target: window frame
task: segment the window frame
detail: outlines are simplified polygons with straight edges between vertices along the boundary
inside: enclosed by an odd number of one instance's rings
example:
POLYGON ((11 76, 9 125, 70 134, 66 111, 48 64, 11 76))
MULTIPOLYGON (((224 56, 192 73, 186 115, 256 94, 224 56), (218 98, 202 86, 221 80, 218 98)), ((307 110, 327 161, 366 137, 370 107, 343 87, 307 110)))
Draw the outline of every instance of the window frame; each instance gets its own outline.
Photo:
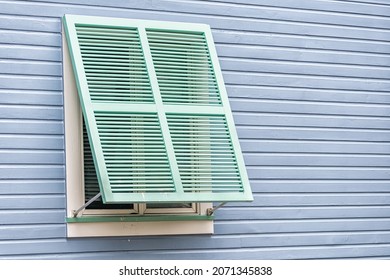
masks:
POLYGON ((134 204, 135 208, 126 210, 120 209, 85 209, 82 213, 81 217, 73 218, 73 212, 84 204, 84 185, 82 113, 72 66, 70 55, 63 28, 62 29, 63 78, 65 142, 66 166, 66 203, 67 237, 126 236, 149 235, 207 234, 213 234, 213 216, 207 216, 207 209, 212 207, 212 203, 193 203, 192 209, 174 208, 147 208, 146 204, 134 204))

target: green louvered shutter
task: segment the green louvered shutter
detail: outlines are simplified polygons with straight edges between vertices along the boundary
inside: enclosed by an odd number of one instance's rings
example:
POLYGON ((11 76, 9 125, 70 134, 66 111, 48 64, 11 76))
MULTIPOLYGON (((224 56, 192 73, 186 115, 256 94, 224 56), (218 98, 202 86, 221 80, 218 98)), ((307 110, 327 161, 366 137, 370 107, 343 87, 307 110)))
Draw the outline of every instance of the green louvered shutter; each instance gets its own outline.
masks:
POLYGON ((210 28, 206 25, 78 16, 65 15, 64 20, 65 29, 92 154, 103 202, 110 203, 244 201, 252 201, 252 195, 231 112, 210 28))

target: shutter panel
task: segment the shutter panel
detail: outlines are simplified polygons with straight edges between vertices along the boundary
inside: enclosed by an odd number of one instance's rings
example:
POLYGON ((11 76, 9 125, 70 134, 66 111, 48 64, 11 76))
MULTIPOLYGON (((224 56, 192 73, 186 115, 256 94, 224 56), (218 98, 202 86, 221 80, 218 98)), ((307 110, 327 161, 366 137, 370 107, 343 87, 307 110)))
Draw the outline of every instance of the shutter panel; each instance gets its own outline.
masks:
POLYGON ((242 192, 243 188, 235 156, 230 138, 227 124, 225 118, 221 116, 200 115, 168 114, 168 122, 172 137, 172 139, 182 181, 184 192, 190 192, 197 191, 221 193, 226 192, 242 192))
POLYGON ((102 198, 105 203, 203 202, 218 201, 251 201, 252 197, 243 159, 239 145, 230 108, 210 30, 208 25, 90 17, 65 15, 64 20, 65 30, 70 50, 87 132, 102 198))
POLYGON ((147 29, 147 35, 160 90, 164 104, 185 104, 208 105, 221 105, 220 96, 205 36, 203 32, 184 32, 164 30, 147 29))

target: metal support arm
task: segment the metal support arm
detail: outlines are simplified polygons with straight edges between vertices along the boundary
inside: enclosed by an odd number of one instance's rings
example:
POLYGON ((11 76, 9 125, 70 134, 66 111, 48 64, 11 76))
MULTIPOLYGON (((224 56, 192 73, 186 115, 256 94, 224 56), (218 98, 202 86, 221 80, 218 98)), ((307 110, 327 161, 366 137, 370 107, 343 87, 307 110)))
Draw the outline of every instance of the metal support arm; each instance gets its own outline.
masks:
POLYGON ((73 211, 73 218, 76 218, 78 214, 92 203, 100 197, 101 197, 101 193, 99 191, 99 193, 89 200, 82 206, 78 209, 73 211))

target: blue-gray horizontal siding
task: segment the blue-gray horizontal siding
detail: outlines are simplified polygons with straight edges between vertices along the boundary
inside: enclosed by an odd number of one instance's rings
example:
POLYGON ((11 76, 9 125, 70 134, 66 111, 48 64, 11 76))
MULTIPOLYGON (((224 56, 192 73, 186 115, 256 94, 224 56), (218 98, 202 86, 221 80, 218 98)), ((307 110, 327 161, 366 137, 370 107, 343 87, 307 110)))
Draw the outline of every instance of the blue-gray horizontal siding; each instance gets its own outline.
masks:
POLYGON ((352 1, 286 0, 258 0, 190 1, 168 0, 154 1, 53 0, 49 1, 0 1, 0 258, 47 258, 210 259, 390 258, 390 3, 385 0, 352 1), (103 16, 206 23, 211 25, 255 199, 253 203, 231 203, 217 211, 214 236, 195 236, 67 239, 65 217, 65 185, 61 27, 61 18, 65 13, 103 16))

